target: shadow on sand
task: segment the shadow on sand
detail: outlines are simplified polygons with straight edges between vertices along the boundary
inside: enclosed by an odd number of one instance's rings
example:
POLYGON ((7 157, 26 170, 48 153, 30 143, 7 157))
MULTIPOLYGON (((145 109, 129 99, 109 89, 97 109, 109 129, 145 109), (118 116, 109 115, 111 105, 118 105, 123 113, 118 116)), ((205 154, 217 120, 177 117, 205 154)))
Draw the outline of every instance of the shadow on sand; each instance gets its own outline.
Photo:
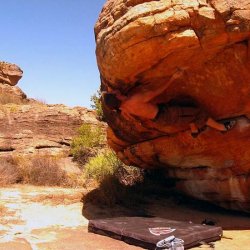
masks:
POLYGON ((174 191, 174 182, 166 184, 166 180, 156 177, 150 179, 150 182, 147 178, 144 182, 131 187, 122 186, 117 180, 111 178, 103 182, 99 188, 93 190, 83 197, 83 204, 82 215, 88 219, 97 219, 129 216, 158 217, 180 221, 185 221, 200 224, 206 222, 207 224, 221 226, 225 230, 250 230, 250 214, 236 211, 230 211, 206 202, 193 199, 174 191))

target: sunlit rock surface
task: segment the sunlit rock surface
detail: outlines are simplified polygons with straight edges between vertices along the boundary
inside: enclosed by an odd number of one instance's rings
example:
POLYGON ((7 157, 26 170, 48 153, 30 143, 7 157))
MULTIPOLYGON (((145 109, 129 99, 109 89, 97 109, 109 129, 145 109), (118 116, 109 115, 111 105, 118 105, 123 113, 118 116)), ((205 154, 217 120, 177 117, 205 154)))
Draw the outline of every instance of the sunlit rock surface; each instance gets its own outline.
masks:
POLYGON ((0 63, 0 160, 7 157, 30 157, 39 155, 52 156, 58 156, 60 165, 65 166, 77 165, 71 161, 70 146, 72 139, 77 133, 78 128, 85 123, 103 126, 97 119, 94 111, 83 107, 70 107, 60 104, 54 105, 50 105, 37 100, 28 98, 19 87, 15 86, 22 77, 22 71, 18 66, 7 63, 0 63), (3 77, 7 79, 3 81, 3 77))
POLYGON ((2 83, 7 84, 12 86, 16 85, 21 78, 22 78, 23 72, 17 65, 5 62, 0 61, 0 83, 2 83))
MULTIPOLYGON (((224 133, 208 127, 203 127, 202 132, 195 137, 191 136, 190 129, 179 121, 169 119, 165 123, 156 119, 147 119, 136 115, 124 116, 120 109, 115 110, 102 103, 109 126, 108 139, 110 145, 124 162, 146 168, 165 168, 167 176, 178 179, 177 187, 185 193, 203 200, 207 200, 227 208, 250 211, 250 119, 250 33, 250 0, 161 0, 157 1, 143 0, 108 0, 103 9, 95 26, 97 59, 102 81, 102 90, 110 92, 119 91, 124 97, 130 97, 137 93, 155 93, 164 85, 165 89, 148 102, 156 106, 163 105, 174 105, 182 108, 195 106, 217 121, 225 120, 236 121, 236 125, 230 130, 224 133)), ((133 105, 136 110, 138 105, 133 105)))
POLYGON ((19 87, 15 86, 22 77, 23 73, 23 72, 17 65, 4 62, 0 62, 0 99, 1 103, 10 101, 10 99, 11 99, 16 102, 20 102, 25 99, 26 99, 26 95, 24 93, 19 87))

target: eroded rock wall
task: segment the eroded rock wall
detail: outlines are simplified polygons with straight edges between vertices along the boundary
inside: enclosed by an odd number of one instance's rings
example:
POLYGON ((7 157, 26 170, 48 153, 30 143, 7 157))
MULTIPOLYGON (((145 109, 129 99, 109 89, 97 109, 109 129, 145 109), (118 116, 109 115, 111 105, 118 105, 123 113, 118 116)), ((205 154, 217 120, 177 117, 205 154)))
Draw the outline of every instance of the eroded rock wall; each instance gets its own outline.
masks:
POLYGON ((60 155, 69 156, 70 145, 72 138, 76 133, 78 128, 84 123, 87 123, 97 125, 98 121, 96 120, 94 112, 84 108, 78 107, 74 108, 70 108, 64 105, 27 104, 22 105, 11 104, 7 105, 3 105, 0 109, 0 156, 3 156, 7 154, 16 155, 46 154, 51 155, 60 155))
POLYGON ((64 105, 49 105, 36 100, 27 98, 26 94, 19 88, 15 86, 21 78, 23 72, 18 66, 7 63, 0 63, 0 160, 7 157, 21 157, 48 156, 57 156, 62 167, 71 167, 76 170, 77 164, 73 162, 70 156, 70 146, 72 139, 76 134, 78 129, 82 124, 86 123, 98 126, 103 126, 96 118, 95 112, 83 107, 77 107, 71 108, 64 105))
MULTIPOLYGON (((118 91, 126 98, 133 96, 137 93, 154 93, 165 85, 165 90, 148 101, 157 107, 161 105, 187 107, 194 105, 218 122, 233 121, 237 124, 230 130, 226 132, 221 132, 208 127, 203 127, 201 132, 194 138, 187 126, 177 130, 176 123, 181 128, 180 122, 173 121, 159 122, 155 119, 146 119, 137 115, 124 116, 120 109, 111 109, 103 102, 103 107, 109 126, 108 139, 110 145, 125 163, 132 164, 145 168, 165 168, 167 176, 178 180, 177 188, 196 198, 207 200, 228 208, 250 211, 250 139, 250 41, 250 0, 161 0, 157 1, 135 0, 108 0, 101 13, 95 28, 97 46, 96 50, 98 65, 100 69, 103 91, 111 92, 118 91)), ((138 109, 139 105, 134 105, 134 109, 138 109)))

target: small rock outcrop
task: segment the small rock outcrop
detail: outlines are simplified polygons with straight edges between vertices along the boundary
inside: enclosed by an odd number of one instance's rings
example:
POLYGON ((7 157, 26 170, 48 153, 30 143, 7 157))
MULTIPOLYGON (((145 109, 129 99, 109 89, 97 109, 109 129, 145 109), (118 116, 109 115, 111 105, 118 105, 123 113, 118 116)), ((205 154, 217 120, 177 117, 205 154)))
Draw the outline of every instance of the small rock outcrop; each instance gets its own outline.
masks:
POLYGON ((70 152, 70 144, 73 136, 77 133, 77 129, 84 123, 96 125, 100 124, 95 116, 95 112, 82 107, 77 107, 71 108, 64 105, 48 105, 40 102, 33 99, 29 99, 21 89, 15 86, 21 78, 23 72, 18 66, 7 63, 0 63, 0 159, 11 156, 24 157, 30 157, 38 155, 52 156, 60 156, 60 163, 74 166, 75 164, 71 161, 70 152))
POLYGON ((23 73, 23 72, 17 65, 4 62, 0 62, 0 101, 3 105, 3 103, 13 102, 17 103, 18 102, 20 103, 24 101, 27 97, 26 95, 19 87, 15 86, 22 77, 23 73))
POLYGON ((22 78, 23 72, 17 65, 4 62, 0 62, 0 83, 7 84, 13 86, 15 86, 21 78, 22 78))
POLYGON ((165 168, 167 177, 177 179, 177 188, 194 197, 212 202, 227 208, 250 211, 250 108, 250 0, 161 0, 157 1, 145 0, 108 0, 103 9, 95 26, 97 59, 102 81, 102 91, 113 94, 121 103, 120 107, 113 108, 104 101, 102 106, 109 125, 108 140, 110 145, 125 163, 132 164, 146 169, 165 168), (218 130, 205 126, 204 117, 217 121, 218 130), (198 126, 196 136, 191 136, 190 125, 193 121, 198 126), (222 132, 223 128, 231 130, 222 132), (200 112, 194 114, 195 109, 200 112))

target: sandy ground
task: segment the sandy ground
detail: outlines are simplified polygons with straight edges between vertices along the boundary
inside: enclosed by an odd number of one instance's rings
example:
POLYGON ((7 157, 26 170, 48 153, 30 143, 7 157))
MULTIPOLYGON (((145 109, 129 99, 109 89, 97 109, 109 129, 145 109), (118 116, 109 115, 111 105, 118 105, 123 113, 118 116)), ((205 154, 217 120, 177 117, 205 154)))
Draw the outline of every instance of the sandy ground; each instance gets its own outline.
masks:
MULTIPOLYGON (((125 249, 132 250, 141 248, 128 245, 124 243, 110 238, 88 233, 87 229, 88 219, 124 215, 123 209, 117 208, 104 209, 89 205, 84 207, 80 201, 83 191, 85 190, 26 186, 13 186, 15 187, 0 188, 0 250, 24 250, 29 249, 38 250, 80 250, 84 249, 93 250, 121 250, 125 249)), ((155 199, 151 204, 148 204, 145 211, 149 214, 161 217, 194 222, 199 223, 205 218, 209 218, 215 221, 224 228, 224 235, 221 241, 215 242, 215 249, 208 246, 201 246, 193 249, 244 250, 250 250, 250 217, 245 214, 227 212, 224 210, 214 210, 210 207, 206 208, 191 204, 177 204, 172 199, 160 200, 155 199)))
POLYGON ((24 250, 28 249, 37 250, 56 250, 107 249, 138 249, 140 248, 130 246, 122 242, 105 237, 89 233, 87 229, 88 221, 82 214, 82 204, 80 200, 82 196, 83 190, 79 190, 59 188, 24 186, 17 186, 13 187, 0 189, 0 206, 4 206, 7 210, 1 214, 0 223, 0 250, 24 250))

